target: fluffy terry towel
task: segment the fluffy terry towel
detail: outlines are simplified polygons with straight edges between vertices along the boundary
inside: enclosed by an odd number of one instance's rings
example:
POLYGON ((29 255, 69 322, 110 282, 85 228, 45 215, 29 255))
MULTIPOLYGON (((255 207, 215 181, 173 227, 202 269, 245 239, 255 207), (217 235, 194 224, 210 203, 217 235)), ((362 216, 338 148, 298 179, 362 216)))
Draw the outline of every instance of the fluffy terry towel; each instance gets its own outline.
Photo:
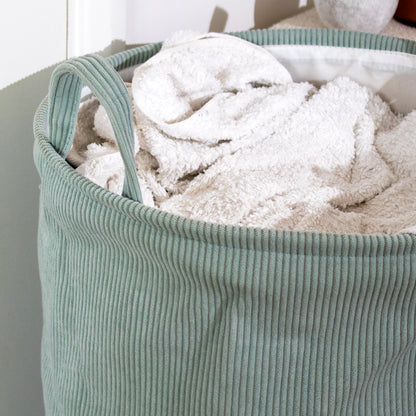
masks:
MULTIPOLYGON (((347 78, 338 78, 318 88, 309 83, 294 83, 286 69, 261 47, 227 35, 182 33, 168 40, 160 52, 135 70, 132 83, 127 85, 131 97, 134 114, 137 170, 145 204, 194 219, 226 224, 326 232, 367 233, 416 232, 416 110, 405 116, 395 115, 379 96, 347 78)), ((121 193, 124 174, 124 168, 106 112, 93 97, 81 105, 75 140, 69 159, 84 176, 115 193, 121 193)))

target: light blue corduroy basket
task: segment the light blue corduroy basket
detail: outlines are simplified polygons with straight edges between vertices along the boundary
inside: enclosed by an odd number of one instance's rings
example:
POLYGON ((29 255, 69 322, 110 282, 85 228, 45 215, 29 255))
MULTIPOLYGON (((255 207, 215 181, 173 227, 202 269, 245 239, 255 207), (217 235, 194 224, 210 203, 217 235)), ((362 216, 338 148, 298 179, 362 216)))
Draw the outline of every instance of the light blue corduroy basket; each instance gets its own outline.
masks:
MULTIPOLYGON (((128 74, 128 69, 143 62, 161 49, 158 43, 123 52, 105 60, 91 56, 74 59, 60 65, 53 74, 49 94, 39 108, 35 118, 35 161, 41 177, 39 233, 39 259, 42 288, 44 322, 42 348, 42 370, 46 415, 153 416, 242 415, 383 415, 414 416, 416 412, 416 236, 411 234, 389 235, 351 235, 272 230, 217 225, 189 220, 143 205, 134 166, 132 117, 127 90, 114 68, 128 74), (97 95, 110 116, 127 171, 123 196, 114 195, 77 174, 65 160, 73 138, 81 90, 84 83, 97 95)), ((235 35, 264 46, 287 66, 294 78, 323 81, 342 73, 354 76, 356 69, 364 83, 378 82, 382 93, 394 99, 399 107, 416 108, 411 93, 416 84, 416 43, 383 36, 328 30, 255 30, 235 35)))

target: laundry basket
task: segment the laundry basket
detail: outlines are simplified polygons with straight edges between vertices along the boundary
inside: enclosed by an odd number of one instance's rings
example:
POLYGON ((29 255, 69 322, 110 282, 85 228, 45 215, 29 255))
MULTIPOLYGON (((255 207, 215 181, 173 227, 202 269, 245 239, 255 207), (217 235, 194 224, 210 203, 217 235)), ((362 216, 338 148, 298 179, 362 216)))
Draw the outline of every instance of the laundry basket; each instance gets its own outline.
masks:
MULTIPOLYGON (((333 234, 226 226, 190 220, 143 205, 134 166, 132 116, 127 92, 116 68, 127 81, 134 67, 158 52, 161 44, 152 44, 123 52, 106 59, 90 56, 73 59, 58 66, 53 74, 48 97, 42 102, 35 117, 35 160, 41 179, 41 189, 38 245, 43 304, 42 374, 46 415, 155 416, 242 415, 382 415, 415 416, 416 408, 416 234, 381 235, 333 234), (65 160, 72 142, 82 86, 86 84, 104 105, 111 119, 126 169, 123 196, 113 194, 79 175, 65 160)), ((376 90, 401 113, 416 108, 416 43, 379 35, 321 29, 239 31, 236 35, 266 48, 289 69, 294 81, 309 80, 320 83, 343 73, 376 90)))

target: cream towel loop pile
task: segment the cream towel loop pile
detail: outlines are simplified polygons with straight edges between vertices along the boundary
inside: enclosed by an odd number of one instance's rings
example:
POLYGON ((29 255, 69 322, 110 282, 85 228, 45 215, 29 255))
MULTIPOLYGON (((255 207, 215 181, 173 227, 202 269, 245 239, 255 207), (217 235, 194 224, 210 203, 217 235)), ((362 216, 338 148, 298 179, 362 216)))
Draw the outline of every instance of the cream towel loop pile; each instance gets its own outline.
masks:
MULTIPOLYGON (((135 70, 132 83, 127 85, 134 110, 137 172, 145 204, 194 219, 226 224, 326 232, 368 233, 416 232, 416 110, 404 116, 394 114, 378 95, 347 78, 338 78, 318 88, 309 82, 295 83, 286 69, 268 52, 260 47, 228 35, 181 33, 166 41, 161 51, 135 70)), ((121 193, 124 169, 107 113, 93 97, 81 105, 75 140, 69 159, 84 176, 115 193, 121 193)))

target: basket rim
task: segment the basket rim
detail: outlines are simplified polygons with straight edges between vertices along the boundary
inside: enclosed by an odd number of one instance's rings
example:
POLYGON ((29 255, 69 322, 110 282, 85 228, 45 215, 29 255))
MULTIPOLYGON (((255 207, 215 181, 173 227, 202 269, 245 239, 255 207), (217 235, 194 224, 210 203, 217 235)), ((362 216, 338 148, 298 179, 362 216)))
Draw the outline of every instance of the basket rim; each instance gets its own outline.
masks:
MULTIPOLYGON (((416 235, 409 233, 392 234, 376 233, 372 234, 340 233, 274 229, 221 224, 190 219, 142 204, 111 192, 88 180, 73 169, 56 151, 48 140, 47 132, 48 96, 39 105, 34 118, 35 154, 35 162, 42 177, 37 151, 44 157, 46 162, 59 176, 65 182, 88 197, 135 220, 157 228, 158 230, 190 239, 213 244, 236 248, 277 251, 296 249, 297 254, 327 255, 336 256, 390 255, 392 250, 397 254, 415 253, 416 235)), ((416 42, 382 35, 330 29, 264 29, 229 33, 259 45, 300 45, 344 47, 406 53, 416 55, 416 42)), ((144 62, 160 50, 161 42, 142 46, 110 56, 107 60, 118 70, 144 62)))

